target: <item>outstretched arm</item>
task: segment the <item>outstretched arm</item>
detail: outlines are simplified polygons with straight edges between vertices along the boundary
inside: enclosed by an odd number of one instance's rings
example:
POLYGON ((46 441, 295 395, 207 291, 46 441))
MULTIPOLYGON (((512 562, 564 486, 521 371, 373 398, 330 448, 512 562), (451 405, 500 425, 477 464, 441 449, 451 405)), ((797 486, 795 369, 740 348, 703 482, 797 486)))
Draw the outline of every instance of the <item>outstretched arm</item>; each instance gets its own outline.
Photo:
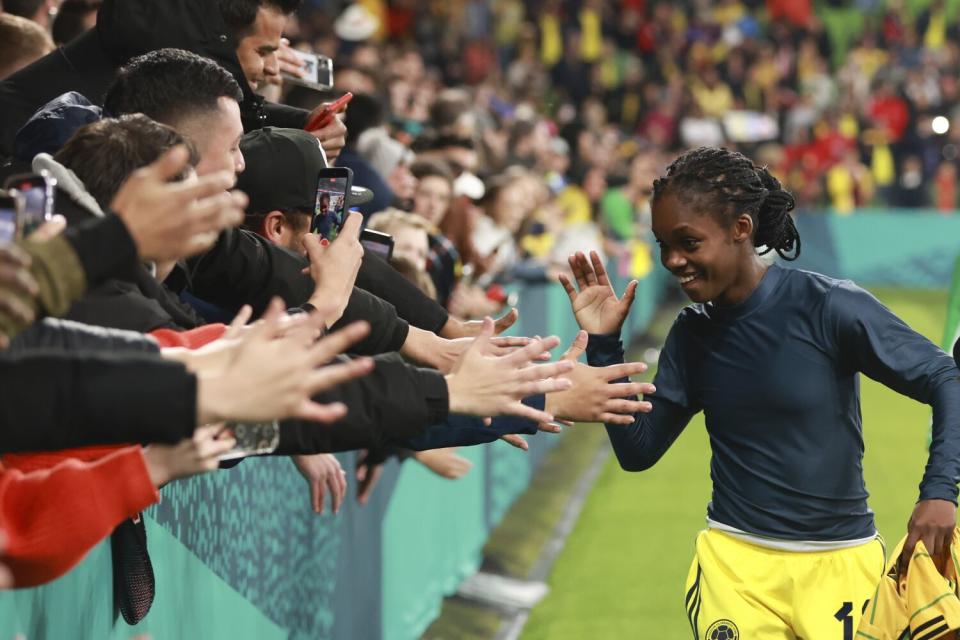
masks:
MULTIPOLYGON (((651 467, 659 460, 680 434, 696 412, 661 396, 657 390, 643 398, 645 406, 633 414, 634 421, 628 425, 606 422, 605 426, 615 453, 622 468, 628 471, 642 471, 651 467)), ((591 366, 602 367, 616 366, 623 362, 623 347, 618 335, 591 335, 587 349, 588 361, 591 366)), ((653 383, 655 388, 659 379, 659 374, 653 383)), ((623 379, 620 384, 628 383, 628 379, 623 379)))
POLYGON ((587 354, 588 365, 611 372, 604 394, 598 389, 582 401, 598 403, 610 440, 622 468, 629 471, 642 471, 656 463, 680 434, 697 410, 688 406, 682 380, 682 359, 678 353, 677 324, 673 328, 664 348, 659 369, 653 385, 630 383, 628 376, 641 370, 633 363, 625 364, 620 330, 633 301, 637 282, 630 282, 623 296, 618 298, 612 287, 602 262, 596 252, 591 252, 590 259, 580 252, 568 260, 577 286, 562 274, 559 278, 570 299, 575 316, 580 327, 590 332, 587 354), (636 393, 646 393, 642 402, 637 398, 636 393), (615 390, 630 392, 626 397, 615 390))

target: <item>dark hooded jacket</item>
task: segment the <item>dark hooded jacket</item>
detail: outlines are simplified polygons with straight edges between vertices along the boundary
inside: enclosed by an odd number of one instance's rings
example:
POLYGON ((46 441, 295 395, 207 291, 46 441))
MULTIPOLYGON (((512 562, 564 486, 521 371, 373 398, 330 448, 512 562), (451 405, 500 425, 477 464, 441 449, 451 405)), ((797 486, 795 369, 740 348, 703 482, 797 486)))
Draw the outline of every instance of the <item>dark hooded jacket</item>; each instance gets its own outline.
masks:
POLYGON ((244 96, 241 110, 246 130, 268 126, 304 128, 309 113, 302 109, 267 102, 250 88, 235 53, 237 43, 221 16, 216 0, 106 0, 99 11, 96 27, 73 41, 0 82, 0 156, 13 156, 13 137, 35 111, 52 99, 69 91, 78 91, 99 106, 118 68, 135 56, 166 47, 181 48, 212 59, 229 71, 241 86, 244 96))

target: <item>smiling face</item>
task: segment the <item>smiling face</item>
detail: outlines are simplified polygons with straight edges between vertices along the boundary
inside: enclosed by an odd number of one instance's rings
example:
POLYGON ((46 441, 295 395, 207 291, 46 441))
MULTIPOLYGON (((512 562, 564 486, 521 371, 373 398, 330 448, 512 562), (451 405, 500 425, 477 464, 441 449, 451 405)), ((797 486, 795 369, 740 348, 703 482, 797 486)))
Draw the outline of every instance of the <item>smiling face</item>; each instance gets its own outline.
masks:
POLYGON ((739 216, 728 226, 721 223, 716 216, 703 212, 695 203, 682 200, 669 191, 655 198, 652 207, 653 231, 660 247, 661 264, 677 277, 684 292, 692 301, 701 303, 711 301, 721 304, 733 304, 742 300, 744 280, 749 277, 757 259, 752 243, 753 221, 747 213, 739 216))
POLYGON ((260 6, 251 29, 240 39, 236 50, 236 54, 248 83, 255 90, 271 76, 279 75, 279 64, 277 56, 281 38, 288 18, 279 8, 271 6, 260 6))

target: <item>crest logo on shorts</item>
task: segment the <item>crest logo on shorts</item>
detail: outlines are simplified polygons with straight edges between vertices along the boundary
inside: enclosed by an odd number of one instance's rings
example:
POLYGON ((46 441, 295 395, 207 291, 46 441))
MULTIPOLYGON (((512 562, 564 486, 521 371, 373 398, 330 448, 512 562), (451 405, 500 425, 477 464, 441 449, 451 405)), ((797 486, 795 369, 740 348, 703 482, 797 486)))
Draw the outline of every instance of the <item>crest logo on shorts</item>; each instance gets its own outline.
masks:
POLYGON ((739 631, 737 627, 732 621, 726 619, 722 619, 716 621, 707 628, 705 639, 710 640, 739 640, 739 631))

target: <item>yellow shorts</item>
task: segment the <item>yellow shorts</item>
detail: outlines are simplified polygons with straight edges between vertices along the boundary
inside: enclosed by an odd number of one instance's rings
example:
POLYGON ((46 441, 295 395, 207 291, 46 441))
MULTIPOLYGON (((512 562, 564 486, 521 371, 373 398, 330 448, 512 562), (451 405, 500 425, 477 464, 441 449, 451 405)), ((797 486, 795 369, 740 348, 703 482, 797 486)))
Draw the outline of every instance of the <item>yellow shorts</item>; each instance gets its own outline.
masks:
POLYGON ((685 588, 685 604, 695 640, 853 640, 866 601, 871 598, 884 572, 886 559, 882 541, 878 538, 859 546, 823 552, 795 552, 770 549, 754 545, 717 530, 709 529, 700 533, 696 542, 696 554, 690 569, 685 588))

